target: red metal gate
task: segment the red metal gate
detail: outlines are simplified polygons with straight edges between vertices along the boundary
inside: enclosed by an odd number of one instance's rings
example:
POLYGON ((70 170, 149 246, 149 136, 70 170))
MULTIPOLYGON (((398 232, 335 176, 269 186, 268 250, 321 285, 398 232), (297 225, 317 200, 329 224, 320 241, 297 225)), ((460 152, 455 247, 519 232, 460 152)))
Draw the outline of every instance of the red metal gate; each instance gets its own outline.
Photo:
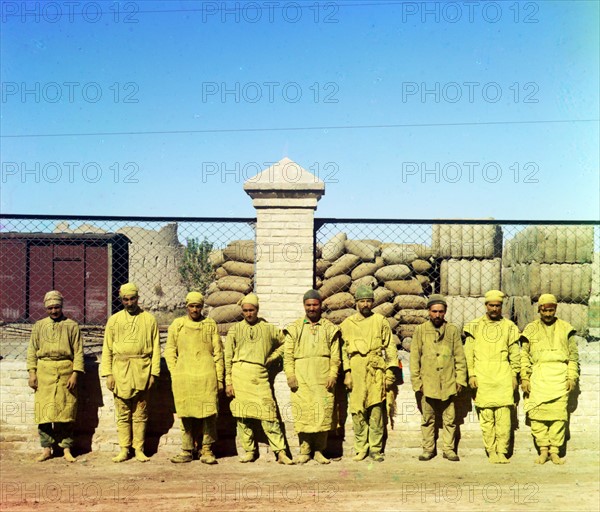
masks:
POLYGON ((127 243, 120 238, 109 236, 87 237, 67 235, 41 234, 24 235, 11 233, 2 235, 0 239, 0 313, 2 321, 9 322, 36 321, 46 316, 43 299, 46 292, 53 289, 59 290, 65 298, 64 309, 66 316, 82 323, 103 324, 112 312, 116 286, 115 278, 123 282, 127 274, 127 243))

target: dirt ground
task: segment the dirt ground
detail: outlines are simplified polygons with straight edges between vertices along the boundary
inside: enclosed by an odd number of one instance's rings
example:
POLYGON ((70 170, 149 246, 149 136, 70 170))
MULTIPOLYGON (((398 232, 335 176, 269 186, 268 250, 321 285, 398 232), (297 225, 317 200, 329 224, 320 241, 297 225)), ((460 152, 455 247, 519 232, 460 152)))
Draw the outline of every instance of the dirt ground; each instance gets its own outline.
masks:
POLYGON ((240 464, 235 457, 222 458, 215 467, 196 462, 174 465, 167 460, 173 453, 160 451, 146 464, 133 459, 121 464, 112 464, 109 453, 90 453, 79 457, 77 463, 69 464, 59 457, 40 464, 33 461, 35 454, 20 452, 2 452, 1 469, 1 511, 83 510, 108 511, 124 505, 134 509, 140 506, 152 511, 240 510, 293 511, 317 510, 326 511, 371 510, 497 510, 599 510, 599 455, 597 451, 576 450, 569 453, 564 466, 556 466, 549 462, 543 466, 534 465, 534 448, 516 453, 508 465, 489 465, 483 450, 463 450, 461 462, 452 463, 439 456, 428 462, 417 461, 419 450, 413 448, 401 450, 388 449, 384 463, 376 463, 368 459, 357 464, 347 457, 322 467, 313 461, 301 467, 277 465, 272 454, 263 455, 254 464, 240 464))

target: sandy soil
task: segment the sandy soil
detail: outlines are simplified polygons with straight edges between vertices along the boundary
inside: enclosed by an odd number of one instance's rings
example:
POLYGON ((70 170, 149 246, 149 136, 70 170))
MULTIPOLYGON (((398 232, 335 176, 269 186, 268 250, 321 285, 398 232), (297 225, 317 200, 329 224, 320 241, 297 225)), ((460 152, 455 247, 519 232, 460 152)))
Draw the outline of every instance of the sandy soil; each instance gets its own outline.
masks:
POLYGON ((461 452, 462 462, 452 463, 439 456, 428 462, 419 462, 417 449, 388 450, 386 461, 379 464, 368 459, 358 464, 347 457, 323 467, 312 461, 302 467, 277 465, 272 454, 266 454, 252 464, 240 464, 235 456, 220 459, 218 465, 209 466, 196 462, 175 465, 168 461, 173 453, 159 452, 147 464, 132 460, 119 464, 112 464, 109 453, 90 453, 79 457, 77 463, 69 464, 59 457, 39 464, 33 461, 35 454, 19 452, 2 452, 0 508, 4 511, 79 510, 104 511, 127 505, 131 511, 143 507, 150 511, 240 510, 285 511, 314 510, 328 511, 365 510, 502 510, 599 510, 599 455, 597 451, 578 450, 570 452, 563 467, 549 462, 543 466, 533 464, 535 453, 532 448, 515 454, 508 465, 489 465, 482 449, 461 452))

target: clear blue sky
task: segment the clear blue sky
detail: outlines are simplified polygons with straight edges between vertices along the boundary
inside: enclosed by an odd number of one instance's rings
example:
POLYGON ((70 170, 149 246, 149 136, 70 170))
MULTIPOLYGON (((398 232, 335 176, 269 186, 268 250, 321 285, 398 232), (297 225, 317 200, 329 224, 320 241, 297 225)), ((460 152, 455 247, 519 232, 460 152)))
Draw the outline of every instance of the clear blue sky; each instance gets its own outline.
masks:
POLYGON ((255 216, 250 198, 242 191, 242 182, 285 155, 326 180, 326 193, 316 212, 321 217, 404 218, 599 219, 599 109, 599 1, 478 2, 410 2, 365 0, 248 2, 152 1, 124 2, 16 2, 1 1, 2 145, 1 212, 8 213, 91 215, 255 216))

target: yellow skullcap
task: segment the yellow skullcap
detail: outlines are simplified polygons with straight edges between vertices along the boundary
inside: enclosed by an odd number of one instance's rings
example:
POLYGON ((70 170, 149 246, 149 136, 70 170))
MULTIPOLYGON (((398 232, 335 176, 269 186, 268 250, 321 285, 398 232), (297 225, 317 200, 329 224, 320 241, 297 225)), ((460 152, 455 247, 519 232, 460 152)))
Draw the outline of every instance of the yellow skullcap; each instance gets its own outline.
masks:
POLYGON ((58 291, 54 290, 46 293, 44 297, 44 306, 47 307, 51 305, 62 305, 64 300, 62 294, 58 291))
POLYGON ((250 293, 238 301, 238 305, 242 306, 244 304, 248 304, 253 305, 258 308, 259 304, 259 300, 257 295, 253 293, 250 293))
POLYGON ((191 304, 203 304, 204 302, 204 298, 202 294, 200 292, 192 291, 187 294, 185 299, 186 305, 191 304))
POLYGON ((127 284, 123 284, 120 288, 120 297, 136 295, 138 294, 138 289, 136 285, 132 283, 125 283, 127 284))
POLYGON ((485 303, 492 302, 503 302, 504 297, 505 297, 504 293, 498 290, 489 290, 485 295, 485 303))
POLYGON ((553 294, 543 294, 539 297, 538 302, 538 306, 540 306, 548 304, 552 304, 557 305, 558 302, 556 298, 553 294))

